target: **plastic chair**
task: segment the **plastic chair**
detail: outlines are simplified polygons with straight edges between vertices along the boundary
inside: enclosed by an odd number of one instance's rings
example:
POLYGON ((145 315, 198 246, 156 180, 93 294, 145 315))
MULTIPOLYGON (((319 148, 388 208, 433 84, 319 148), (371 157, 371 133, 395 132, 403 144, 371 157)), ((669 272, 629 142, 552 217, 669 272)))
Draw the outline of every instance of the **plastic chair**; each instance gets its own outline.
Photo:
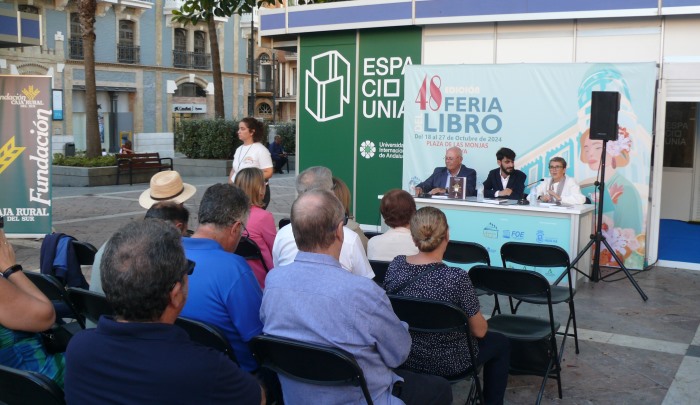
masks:
POLYGON ((114 315, 114 311, 111 305, 107 300, 104 294, 74 287, 67 288, 69 297, 79 314, 94 323, 97 324, 101 315, 114 315))
POLYGON ((373 279, 379 286, 383 286, 383 285, 390 262, 387 261, 369 260, 370 265, 375 275, 373 279))
MULTIPOLYGON (((557 246, 515 242, 509 242, 501 246, 501 255, 504 267, 509 267, 510 263, 535 268, 564 268, 562 272, 552 284, 551 295, 553 304, 564 303, 569 304, 569 315, 564 332, 557 332, 564 337, 561 344, 560 358, 563 353, 566 336, 573 336, 575 340, 575 353, 579 354, 579 349, 574 300, 575 290, 572 283, 572 279, 576 273, 571 271, 568 252, 557 246), (568 286, 558 286, 565 276, 568 280, 568 286), (573 334, 569 334, 569 328, 573 321, 573 334)), ((547 303, 545 295, 531 297, 514 297, 523 302, 542 305, 547 303)), ((520 302, 513 308, 511 299, 511 312, 515 314, 520 302)))
MULTIPOLYGON (((468 264, 481 263, 490 266, 490 256, 487 249, 479 243, 458 241, 449 240, 443 259, 445 261, 458 264, 468 264)), ((500 313, 500 304, 497 296, 494 295, 494 308, 491 314, 500 313)), ((476 288, 476 292, 477 296, 487 295, 487 293, 480 289, 476 288)))
POLYGON ((496 314, 487 321, 489 330, 504 334, 510 339, 512 345, 516 343, 525 345, 526 349, 520 350, 513 348, 511 356, 510 373, 517 374, 540 375, 543 379, 538 395, 536 403, 540 405, 548 377, 557 379, 559 399, 562 397, 560 357, 557 349, 556 332, 560 324, 554 320, 550 283, 542 275, 533 271, 502 268, 478 265, 469 270, 469 274, 473 284, 478 287, 495 294, 521 298, 538 297, 545 296, 548 309, 548 319, 512 314, 496 314))
POLYGON ((366 236, 368 240, 375 236, 381 235, 382 233, 383 232, 367 231, 363 231, 364 235, 366 236))
POLYGON ((468 318, 462 309, 450 303, 421 298, 393 295, 388 295, 397 318, 409 324, 409 331, 427 333, 440 333, 461 332, 466 334, 471 366, 458 375, 447 378, 453 384, 463 380, 469 380, 473 382, 466 403, 476 403, 477 398, 480 404, 485 404, 480 381, 478 376, 479 370, 475 365, 476 358, 473 352, 473 341, 468 322, 468 318))
POLYGON ((283 218, 279 220, 278 225, 278 229, 280 229, 287 225, 291 223, 291 219, 289 218, 283 218))
POLYGON ((98 250, 95 246, 89 243, 84 241, 72 240, 73 247, 77 258, 80 265, 93 265, 95 256, 98 250))
POLYGON ((247 260, 259 260, 262 264, 265 271, 268 274, 269 270, 264 260, 260 249, 256 242, 249 238, 244 236, 240 240, 235 253, 240 256, 247 260))
POLYGON ((229 342, 223 333, 216 327, 203 322, 192 319, 182 317, 178 317, 175 322, 176 325, 184 329, 188 334, 191 340, 193 341, 214 349, 223 353, 238 365, 239 364, 234 352, 229 342))
POLYGON ((4 366, 0 366, 0 402, 9 405, 33 405, 37 404, 48 405, 64 405, 65 403, 63 390, 51 379, 41 374, 33 372, 20 370, 4 366))
POLYGON ((260 335, 253 338, 249 343, 254 357, 262 367, 266 367, 291 379, 305 383, 318 385, 347 386, 360 387, 363 393, 368 405, 372 405, 373 403, 363 372, 353 355, 341 349, 319 345, 271 335, 260 335))

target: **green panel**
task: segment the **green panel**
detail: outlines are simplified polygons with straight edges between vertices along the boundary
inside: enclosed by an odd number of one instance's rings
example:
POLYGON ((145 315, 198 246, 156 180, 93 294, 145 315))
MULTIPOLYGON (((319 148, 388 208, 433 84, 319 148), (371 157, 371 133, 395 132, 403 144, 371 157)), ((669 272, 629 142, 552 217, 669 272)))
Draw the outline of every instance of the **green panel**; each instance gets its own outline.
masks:
POLYGON ((300 75, 299 122, 299 147, 298 162, 300 170, 319 165, 329 167, 336 176, 343 178, 351 186, 354 170, 354 138, 356 34, 353 30, 344 32, 302 35, 299 56, 300 75))
POLYGON ((421 29, 413 27, 361 31, 359 41, 358 84, 357 155, 356 204, 355 214, 359 223, 380 225, 379 202, 377 196, 393 188, 401 188, 403 152, 403 68, 408 64, 421 64, 421 29))

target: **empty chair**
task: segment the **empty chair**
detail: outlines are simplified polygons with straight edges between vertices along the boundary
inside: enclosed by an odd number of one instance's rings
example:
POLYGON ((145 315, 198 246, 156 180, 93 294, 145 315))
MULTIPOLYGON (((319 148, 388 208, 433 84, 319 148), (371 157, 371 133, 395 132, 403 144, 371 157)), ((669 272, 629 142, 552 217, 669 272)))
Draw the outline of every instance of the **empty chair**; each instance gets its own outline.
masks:
MULTIPOLYGON (((575 291, 571 282, 576 273, 571 271, 568 252, 557 246, 515 242, 508 242, 501 247, 501 255, 504 267, 509 267, 513 264, 535 268, 562 268, 561 273, 552 284, 551 291, 552 304, 556 304, 564 302, 569 304, 569 314, 564 332, 558 332, 563 336, 560 355, 562 355, 565 342, 567 336, 574 336, 575 350, 578 355, 579 350, 574 301, 575 291), (569 285, 563 286, 559 285, 565 276, 569 285), (570 323, 573 323, 573 334, 569 333, 570 323)), ((544 295, 539 296, 515 297, 522 302, 545 305, 547 301, 544 295)), ((513 314, 517 309, 519 303, 512 310, 513 314)))
POLYGON ((191 319, 190 318, 178 317, 175 322, 176 325, 184 329, 188 334, 191 340, 212 348, 217 350, 225 354, 238 365, 237 359, 229 342, 221 331, 216 327, 203 322, 191 319))
POLYGON ((469 328, 468 317, 462 309, 450 303, 421 298, 393 295, 389 295, 392 307, 398 318, 409 325, 409 331, 423 333, 441 334, 455 332, 460 332, 466 334, 469 360, 471 366, 458 375, 448 377, 451 384, 466 379, 472 380, 472 384, 468 398, 466 403, 474 403, 477 398, 480 404, 485 404, 478 374, 479 370, 476 366, 476 358, 473 348, 473 339, 469 328))
POLYGON ((352 355, 344 350, 270 335, 261 335, 253 338, 249 343, 254 357, 262 367, 266 367, 289 378, 306 383, 320 385, 351 386, 359 387, 363 394, 368 405, 372 405, 373 402, 362 370, 352 355))
POLYGON ((509 338, 513 347, 511 354, 510 374, 524 374, 539 375, 543 377, 536 404, 540 404, 548 378, 553 378, 557 380, 559 398, 562 398, 560 357, 557 349, 556 332, 560 324, 554 320, 550 284, 542 275, 533 271, 492 267, 479 265, 470 269, 469 274, 472 281, 475 286, 491 293, 512 297, 524 298, 545 296, 548 313, 548 318, 542 318, 512 314, 496 314, 488 320, 488 326, 490 331, 500 332, 509 338))
POLYGON ((242 236, 236 249, 235 254, 240 256, 247 260, 258 260, 261 262, 266 274, 270 270, 267 266, 265 262, 260 249, 258 245, 253 240, 248 237, 242 236))
POLYGON ((79 288, 70 287, 68 290, 68 294, 71 301, 80 315, 94 323, 97 324, 101 315, 114 315, 114 311, 111 305, 107 300, 104 294, 79 288))
POLYGON ((378 285, 382 286, 390 263, 391 262, 374 260, 369 260, 370 265, 375 275, 373 279, 378 285))
POLYGON ((9 405, 61 405, 65 404, 64 395, 63 390, 51 379, 41 374, 29 371, 25 371, 3 366, 0 366, 0 402, 9 405))

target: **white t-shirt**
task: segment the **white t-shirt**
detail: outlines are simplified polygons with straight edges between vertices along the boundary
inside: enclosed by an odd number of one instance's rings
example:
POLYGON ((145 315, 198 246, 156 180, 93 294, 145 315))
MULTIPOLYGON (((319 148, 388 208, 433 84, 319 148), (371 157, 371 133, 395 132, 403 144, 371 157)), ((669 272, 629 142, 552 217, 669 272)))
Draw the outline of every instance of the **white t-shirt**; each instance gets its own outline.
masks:
POLYGON ((367 254, 369 260, 392 261, 398 255, 403 255, 410 256, 420 253, 414 243, 409 229, 402 227, 396 227, 389 230, 383 234, 375 236, 369 240, 367 254))
POLYGON ((236 150, 234 156, 232 170, 233 168, 233 174, 231 178, 231 181, 235 180, 235 174, 245 168, 253 167, 261 169, 273 168, 272 160, 269 151, 265 146, 258 142, 256 142, 250 145, 241 145, 236 150))

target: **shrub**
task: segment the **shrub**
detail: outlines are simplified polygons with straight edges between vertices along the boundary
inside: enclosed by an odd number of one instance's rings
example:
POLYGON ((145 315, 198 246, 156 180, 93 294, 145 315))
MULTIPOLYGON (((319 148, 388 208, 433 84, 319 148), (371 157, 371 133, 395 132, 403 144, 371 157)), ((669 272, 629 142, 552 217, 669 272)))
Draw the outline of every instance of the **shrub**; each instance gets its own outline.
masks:
POLYGON ((176 150, 185 154, 188 158, 199 159, 232 159, 234 153, 236 148, 241 145, 241 141, 237 137, 238 120, 233 121, 220 119, 215 119, 211 120, 185 120, 180 122, 176 129, 175 134, 176 150))
POLYGON ((67 157, 60 153, 55 153, 53 156, 53 165, 64 166, 87 167, 97 167, 116 166, 116 155, 111 155, 101 156, 93 158, 86 157, 84 152, 77 152, 76 156, 67 157))
POLYGON ((293 122, 287 122, 285 123, 281 123, 276 125, 276 134, 282 136, 284 150, 288 153, 295 153, 296 141, 296 124, 293 122))

